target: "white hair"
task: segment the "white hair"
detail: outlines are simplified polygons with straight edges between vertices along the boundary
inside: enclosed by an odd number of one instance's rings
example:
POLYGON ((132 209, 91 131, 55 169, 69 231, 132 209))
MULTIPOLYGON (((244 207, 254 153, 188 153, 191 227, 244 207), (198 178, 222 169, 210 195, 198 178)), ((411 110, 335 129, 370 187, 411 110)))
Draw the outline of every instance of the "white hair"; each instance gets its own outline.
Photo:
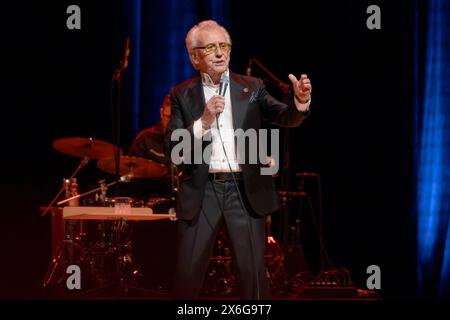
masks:
POLYGON ((215 21, 213 20, 206 20, 200 22, 196 25, 191 28, 187 34, 186 39, 186 45, 189 55, 193 54, 193 48, 199 46, 198 41, 198 35, 199 31, 210 29, 208 30, 214 29, 223 31, 226 35, 228 41, 231 45, 231 38, 227 30, 222 26, 215 21))

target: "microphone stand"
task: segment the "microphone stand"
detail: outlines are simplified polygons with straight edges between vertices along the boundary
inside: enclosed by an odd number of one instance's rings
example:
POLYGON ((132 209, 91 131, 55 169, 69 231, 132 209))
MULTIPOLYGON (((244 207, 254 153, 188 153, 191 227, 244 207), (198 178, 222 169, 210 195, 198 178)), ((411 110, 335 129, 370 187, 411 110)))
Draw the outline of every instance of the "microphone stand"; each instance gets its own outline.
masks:
MULTIPOLYGON (((282 90, 285 97, 284 97, 286 100, 286 95, 290 93, 290 86, 282 81, 278 78, 263 65, 260 61, 255 58, 251 58, 249 61, 249 66, 247 72, 247 73, 250 77, 252 68, 251 67, 254 63, 260 67, 272 80, 275 85, 276 85, 282 90)), ((283 102, 287 103, 287 100, 283 102)))
MULTIPOLYGON (((291 198, 288 193, 289 187, 290 156, 290 136, 288 128, 283 128, 283 162, 281 176, 281 189, 284 195, 285 196, 280 197, 281 202, 280 215, 281 219, 279 227, 281 241, 284 248, 287 248, 289 244, 289 201, 291 198)), ((251 68, 254 63, 262 69, 270 78, 270 82, 278 86, 283 91, 283 102, 289 105, 290 93, 291 93, 290 86, 279 79, 271 72, 258 60, 252 57, 249 62, 249 66, 247 70, 247 75, 251 76, 251 68)))
POLYGON ((120 178, 120 123, 121 99, 122 87, 122 77, 125 70, 128 66, 130 50, 130 38, 128 37, 126 41, 124 54, 123 58, 120 62, 119 67, 115 70, 112 76, 111 83, 111 107, 112 129, 113 143, 115 146, 114 152, 115 166, 115 175, 117 180, 121 179, 120 178))

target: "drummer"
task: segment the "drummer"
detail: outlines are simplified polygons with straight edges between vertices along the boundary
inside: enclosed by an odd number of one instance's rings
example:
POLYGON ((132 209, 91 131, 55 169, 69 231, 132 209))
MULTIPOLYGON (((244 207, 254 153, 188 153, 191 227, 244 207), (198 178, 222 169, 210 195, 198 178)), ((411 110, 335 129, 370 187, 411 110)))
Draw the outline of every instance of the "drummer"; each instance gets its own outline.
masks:
POLYGON ((171 111, 171 100, 169 95, 166 95, 160 108, 160 120, 157 124, 138 133, 132 143, 127 155, 148 159, 166 165, 169 169, 168 174, 160 178, 152 178, 139 184, 140 188, 138 197, 169 197, 172 193, 172 183, 170 165, 170 159, 167 158, 164 151, 164 135, 170 119, 171 111))

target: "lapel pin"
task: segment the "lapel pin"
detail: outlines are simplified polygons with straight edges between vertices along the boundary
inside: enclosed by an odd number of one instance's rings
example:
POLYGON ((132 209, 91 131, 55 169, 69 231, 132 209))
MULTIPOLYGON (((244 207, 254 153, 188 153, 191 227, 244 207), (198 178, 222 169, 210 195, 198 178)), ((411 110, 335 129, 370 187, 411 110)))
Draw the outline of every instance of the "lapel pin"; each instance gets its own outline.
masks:
POLYGON ((247 88, 243 88, 243 92, 248 93, 249 91, 249 89, 247 88))

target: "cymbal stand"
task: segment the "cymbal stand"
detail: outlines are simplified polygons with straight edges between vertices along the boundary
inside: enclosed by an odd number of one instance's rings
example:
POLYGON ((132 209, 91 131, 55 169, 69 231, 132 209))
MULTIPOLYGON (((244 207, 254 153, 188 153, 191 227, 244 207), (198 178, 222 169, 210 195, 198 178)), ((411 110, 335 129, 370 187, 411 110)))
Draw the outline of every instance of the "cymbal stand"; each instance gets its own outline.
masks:
POLYGON ((177 167, 172 163, 170 164, 171 176, 171 196, 172 200, 175 200, 176 195, 177 196, 179 189, 179 179, 177 167))
POLYGON ((105 191, 105 189, 118 183, 123 181, 121 180, 118 181, 114 181, 108 184, 101 183, 101 186, 97 188, 93 189, 82 194, 78 194, 58 202, 57 205, 61 205, 71 201, 78 198, 81 198, 87 195, 100 191, 102 192, 102 195, 105 191))
MULTIPOLYGON (((87 165, 91 158, 87 155, 88 151, 87 149, 86 152, 82 158, 79 164, 68 180, 71 181, 78 173, 83 167, 87 165)), ((41 215, 41 216, 45 216, 54 204, 64 191, 65 191, 66 187, 67 186, 63 185, 56 195, 41 215)))

